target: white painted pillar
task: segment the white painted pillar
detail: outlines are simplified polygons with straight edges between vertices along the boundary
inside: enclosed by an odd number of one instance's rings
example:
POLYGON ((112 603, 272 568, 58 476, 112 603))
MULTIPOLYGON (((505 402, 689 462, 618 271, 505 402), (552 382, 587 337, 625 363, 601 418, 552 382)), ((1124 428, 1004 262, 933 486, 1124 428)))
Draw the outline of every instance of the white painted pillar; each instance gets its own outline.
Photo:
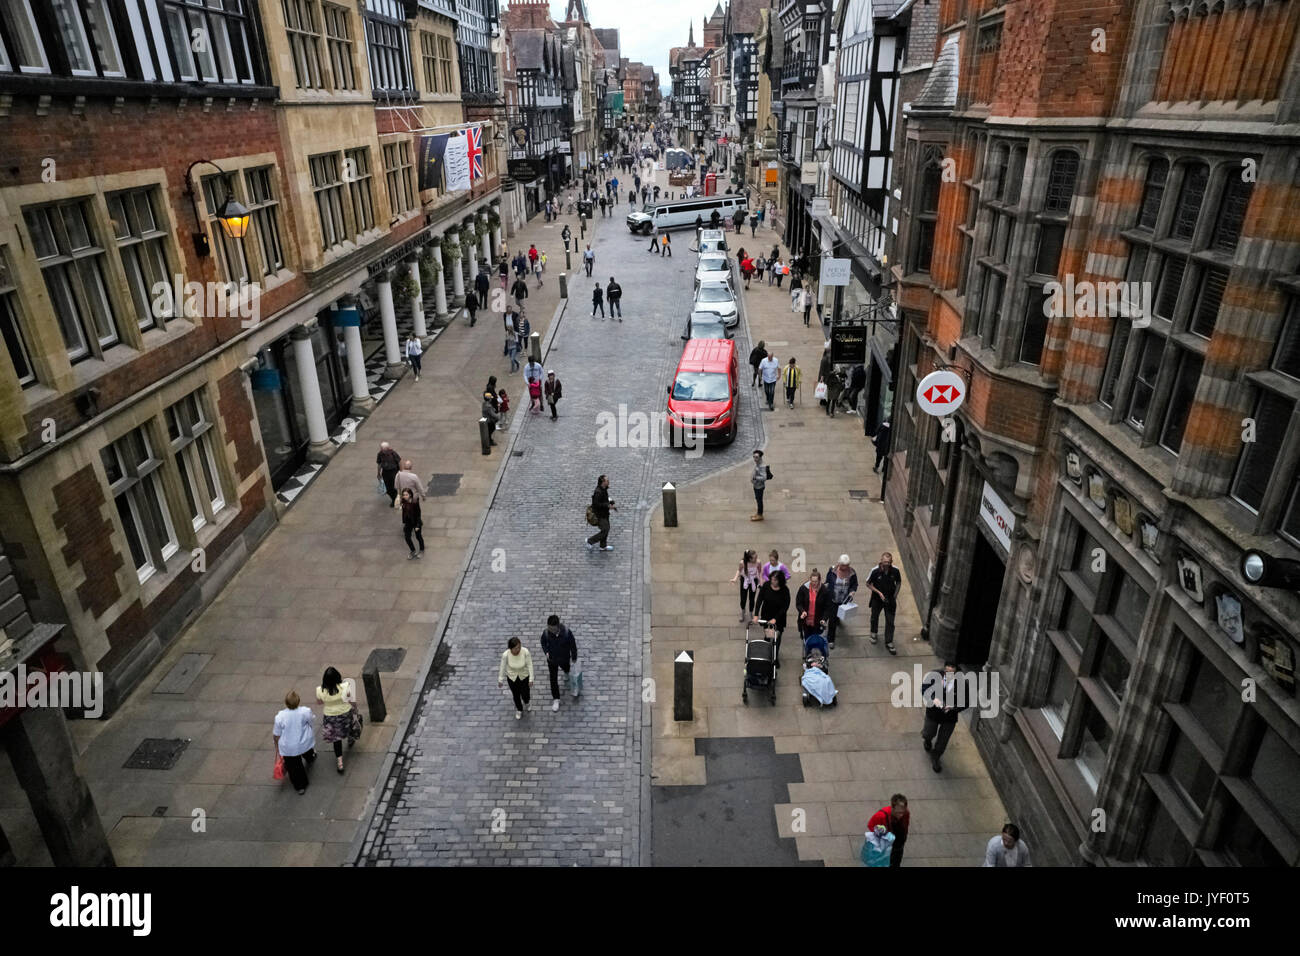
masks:
MULTIPOLYGON (((502 247, 502 232, 503 212, 502 204, 499 202, 493 206, 497 219, 497 225, 491 229, 493 248, 498 254, 502 247)), ((489 267, 491 267, 493 259, 489 259, 489 267)))
POLYGON ((491 230, 487 228, 488 224, 488 219, 486 213, 480 213, 480 219, 483 230, 483 236, 481 241, 482 255, 490 272, 493 260, 492 249, 492 239, 491 230))
MULTIPOLYGON (((465 289, 463 271, 463 262, 464 254, 462 245, 461 249, 462 255, 453 265, 452 269, 453 293, 453 308, 459 308, 463 305, 465 296, 465 289)), ((446 232, 453 245, 460 246, 460 237, 458 232, 453 229, 446 232)))
POLYGON ((411 303, 413 319, 413 330, 415 337, 422 342, 428 335, 424 306, 424 295, 421 282, 419 263, 419 249, 405 262, 413 282, 415 290, 411 303))
POLYGON ((386 377, 393 378, 400 377, 403 366, 401 355, 400 343, 398 338, 391 284, 391 274, 386 270, 377 276, 377 286, 385 351, 385 360, 388 366, 385 373, 386 377))
MULTIPOLYGON (((350 325, 343 328, 345 354, 352 397, 355 402, 366 404, 370 399, 361 335, 359 325, 350 325)), ((350 299, 337 301, 333 307, 339 311, 358 308, 350 299)))
MULTIPOLYGON (((308 427, 309 439, 312 446, 330 445, 317 374, 311 335, 304 327, 298 325, 291 333, 300 394, 308 427)), ((360 347, 358 339, 358 352, 360 347)))
POLYGON ((436 318, 440 322, 446 318, 448 312, 446 291, 441 246, 441 237, 433 237, 430 249, 435 277, 435 302, 436 318))

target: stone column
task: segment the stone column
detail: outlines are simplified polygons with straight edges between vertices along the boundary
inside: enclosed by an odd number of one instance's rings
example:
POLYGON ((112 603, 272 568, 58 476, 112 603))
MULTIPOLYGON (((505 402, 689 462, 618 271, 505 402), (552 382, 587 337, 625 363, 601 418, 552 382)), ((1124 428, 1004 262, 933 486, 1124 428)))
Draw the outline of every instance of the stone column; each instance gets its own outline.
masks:
POLYGON ((380 308, 382 329, 384 341, 386 366, 384 377, 390 379, 400 379, 405 369, 401 356, 401 345, 398 337, 391 283, 392 274, 386 269, 376 277, 376 285, 380 308))
POLYGON ((329 438, 316 369, 311 333, 304 326, 296 326, 290 336, 292 342, 299 383, 300 396, 308 426, 310 445, 307 459, 314 461, 327 460, 335 449, 329 438))
POLYGON ((935 654, 942 660, 953 658, 957 649, 970 576, 978 520, 982 482, 977 466, 978 455, 968 444, 961 453, 957 488, 954 496, 942 576, 937 600, 929 626, 931 644, 935 654))
POLYGON ((476 240, 472 239, 469 230, 474 227, 474 219, 471 215, 464 220, 461 236, 462 244, 462 254, 460 262, 463 279, 463 283, 466 288, 472 288, 476 270, 477 245, 476 240))
POLYGON ((0 732, 16 776, 27 796, 44 838, 55 867, 112 867, 115 862, 90 790, 78 771, 74 746, 62 712, 56 708, 37 707, 24 710, 0 732))
POLYGON ((458 309, 463 306, 465 299, 465 289, 462 260, 464 255, 458 231, 454 229, 449 229, 447 235, 453 244, 461 250, 461 259, 456 260, 452 265, 453 299, 451 304, 453 309, 458 309))
POLYGON ((497 217, 497 225, 491 228, 492 236, 493 250, 494 254, 499 253, 502 246, 502 234, 503 208, 501 201, 493 204, 493 208, 497 217))
MULTIPOLYGON (((374 409, 375 403, 370 395, 359 325, 350 325, 343 328, 346 358, 352 397, 350 405, 350 410, 354 416, 364 416, 374 409)), ((354 308, 356 304, 350 300, 341 300, 334 305, 336 309, 354 308)))
POLYGON ((483 258, 490 270, 493 261, 492 236, 492 232, 488 227, 488 220, 486 212, 479 212, 480 223, 483 228, 483 236, 481 242, 483 258))
POLYGON ((415 336, 423 345, 428 336, 423 300, 424 294, 421 282, 419 263, 419 248, 404 261, 409 272, 415 288, 415 292, 412 298, 411 305, 413 320, 413 331, 415 336))
POLYGON ((436 320, 440 325, 446 322, 448 312, 447 299, 441 245, 441 237, 434 237, 429 248, 435 277, 435 300, 436 320))

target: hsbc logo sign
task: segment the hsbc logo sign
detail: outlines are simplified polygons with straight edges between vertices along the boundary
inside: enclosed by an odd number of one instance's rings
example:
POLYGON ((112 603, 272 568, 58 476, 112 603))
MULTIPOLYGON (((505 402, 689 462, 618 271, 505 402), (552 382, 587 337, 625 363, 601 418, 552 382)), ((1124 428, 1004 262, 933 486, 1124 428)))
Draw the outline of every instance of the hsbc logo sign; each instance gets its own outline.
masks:
POLYGON ((962 377, 956 373, 948 370, 938 370, 927 375, 918 384, 916 394, 917 401, 922 410, 931 415, 938 416, 948 416, 957 411, 965 400, 967 387, 962 377))

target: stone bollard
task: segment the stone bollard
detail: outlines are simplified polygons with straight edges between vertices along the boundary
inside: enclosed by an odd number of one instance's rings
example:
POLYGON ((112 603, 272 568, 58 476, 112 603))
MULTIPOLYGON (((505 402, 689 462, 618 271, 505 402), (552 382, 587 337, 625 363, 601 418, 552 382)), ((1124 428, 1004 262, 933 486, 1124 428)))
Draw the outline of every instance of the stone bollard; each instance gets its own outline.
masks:
POLYGON ((567 274, 561 273, 558 278, 560 298, 564 299, 568 299, 567 280, 567 274))
POLYGON ((662 495, 664 519, 664 527, 678 527, 678 519, 676 489, 671 482, 663 484, 662 495))
POLYGON ((385 720, 387 712, 382 690, 381 682, 377 665, 362 670, 362 676, 367 702, 370 721, 374 723, 381 723, 385 720))
POLYGON ((674 721, 693 721, 693 661, 692 652, 683 650, 674 660, 674 721))
POLYGON ((490 455, 491 442, 492 424, 484 417, 479 418, 479 425, 482 455, 490 455))

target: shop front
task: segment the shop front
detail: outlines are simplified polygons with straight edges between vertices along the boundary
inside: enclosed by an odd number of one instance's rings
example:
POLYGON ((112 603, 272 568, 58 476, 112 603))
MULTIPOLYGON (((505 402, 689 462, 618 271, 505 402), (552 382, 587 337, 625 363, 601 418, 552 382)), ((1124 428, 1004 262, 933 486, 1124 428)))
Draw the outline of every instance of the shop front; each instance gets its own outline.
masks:
MULTIPOLYGON (((291 338, 287 334, 257 351, 258 367, 252 372, 251 383, 263 445, 273 486, 277 490, 294 475, 306 459, 310 439, 302 388, 303 377, 291 338)), ((336 429, 347 414, 351 393, 347 379, 342 330, 331 325, 329 310, 324 310, 310 336, 313 361, 327 428, 336 429)))

